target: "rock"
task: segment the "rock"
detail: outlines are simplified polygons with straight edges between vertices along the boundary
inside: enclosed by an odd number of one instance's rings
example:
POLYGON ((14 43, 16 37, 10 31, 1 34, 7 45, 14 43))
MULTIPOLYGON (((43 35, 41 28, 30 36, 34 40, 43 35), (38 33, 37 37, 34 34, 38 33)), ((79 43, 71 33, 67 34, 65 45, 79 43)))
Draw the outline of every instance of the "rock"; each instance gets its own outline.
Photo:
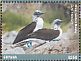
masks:
MULTIPOLYGON (((10 47, 12 44, 17 34, 17 32, 13 31, 12 32, 8 32, 4 34, 2 38, 3 38, 2 41, 3 39, 2 44, 3 42, 2 46, 2 50, 3 54, 58 54, 71 53, 75 53, 79 52, 79 46, 78 48, 79 44, 78 45, 79 41, 78 41, 77 36, 75 39, 75 34, 73 37, 73 33, 71 36, 70 34, 72 33, 70 33, 66 32, 68 33, 63 33, 61 38, 62 39, 58 41, 54 41, 48 42, 40 46, 39 44, 46 42, 44 41, 46 40, 39 40, 41 39, 35 40, 35 38, 33 42, 32 40, 32 44, 33 46, 34 47, 30 48, 26 45, 20 46, 18 46, 13 49, 11 48, 13 47, 10 47)), ((27 38, 26 42, 28 40, 27 38)))
POLYGON ((24 52, 23 48, 17 47, 13 49, 9 49, 3 52, 3 54, 25 54, 25 50, 24 52))
MULTIPOLYGON (((56 41, 53 41, 49 42, 36 48, 30 51, 31 52, 25 52, 28 54, 48 54, 49 53, 49 49, 52 49, 53 47, 57 42, 56 41)), ((27 49, 26 51, 28 51, 27 49)))
POLYGON ((16 38, 17 32, 15 31, 10 31, 12 32, 8 32, 4 34, 3 33, 2 40, 3 43, 12 44, 15 38, 16 38))
POLYGON ((3 52, 6 50, 13 49, 9 46, 12 46, 10 44, 6 44, 2 43, 2 51, 3 49, 2 53, 3 52))

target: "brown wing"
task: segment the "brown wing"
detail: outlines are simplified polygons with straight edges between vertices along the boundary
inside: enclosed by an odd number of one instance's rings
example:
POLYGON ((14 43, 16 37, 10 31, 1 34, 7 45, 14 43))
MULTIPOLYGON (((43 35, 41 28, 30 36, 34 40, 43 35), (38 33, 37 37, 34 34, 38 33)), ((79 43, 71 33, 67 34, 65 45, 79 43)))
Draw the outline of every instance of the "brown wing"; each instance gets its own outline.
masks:
POLYGON ((19 31, 19 32, 16 38, 13 43, 14 44, 19 42, 25 39, 26 39, 26 38, 28 34, 32 33, 36 26, 36 22, 32 22, 32 23, 28 25, 19 31))
POLYGON ((60 33, 59 30, 47 29, 41 29, 33 33, 30 37, 31 38, 35 38, 45 40, 51 40, 59 36, 60 33))

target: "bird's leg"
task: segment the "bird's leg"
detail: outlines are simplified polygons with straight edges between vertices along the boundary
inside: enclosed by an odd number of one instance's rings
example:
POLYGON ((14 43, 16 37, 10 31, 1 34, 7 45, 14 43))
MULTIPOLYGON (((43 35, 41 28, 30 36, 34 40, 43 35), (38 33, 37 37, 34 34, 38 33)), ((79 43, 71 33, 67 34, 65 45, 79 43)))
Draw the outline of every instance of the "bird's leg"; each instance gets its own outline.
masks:
POLYGON ((58 41, 62 39, 60 39, 53 39, 53 41, 58 41))

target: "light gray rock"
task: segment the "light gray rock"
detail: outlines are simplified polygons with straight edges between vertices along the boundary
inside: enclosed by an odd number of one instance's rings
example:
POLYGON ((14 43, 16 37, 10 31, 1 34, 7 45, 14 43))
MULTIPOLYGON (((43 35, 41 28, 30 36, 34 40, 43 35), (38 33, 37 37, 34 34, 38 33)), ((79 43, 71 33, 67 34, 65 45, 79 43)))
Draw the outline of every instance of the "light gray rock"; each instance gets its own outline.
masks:
POLYGON ((12 32, 8 32, 2 35, 2 41, 3 43, 12 44, 15 38, 16 38, 17 32, 15 31, 10 31, 12 32))
MULTIPOLYGON (((4 34, 2 38, 3 38, 2 41, 3 39, 2 43, 3 41, 2 48, 2 52, 5 54, 58 54, 71 53, 76 53, 80 50, 79 49, 78 45, 79 47, 78 42, 79 44, 77 37, 75 39, 75 35, 74 37, 73 34, 66 32, 68 33, 63 33, 60 41, 54 41, 48 42, 40 46, 36 46, 38 45, 45 42, 45 40, 38 40, 32 39, 35 41, 32 41, 32 44, 34 48, 28 48, 27 45, 23 45, 21 49, 21 46, 17 47, 16 46, 13 50, 12 47, 10 47, 12 44, 17 34, 17 32, 15 31, 10 31, 12 32, 8 32, 4 34)), ((29 39, 25 40, 26 41, 29 39)))
POLYGON ((17 48, 7 50, 2 53, 5 54, 25 54, 24 50, 22 49, 24 48, 19 47, 15 47, 17 48))

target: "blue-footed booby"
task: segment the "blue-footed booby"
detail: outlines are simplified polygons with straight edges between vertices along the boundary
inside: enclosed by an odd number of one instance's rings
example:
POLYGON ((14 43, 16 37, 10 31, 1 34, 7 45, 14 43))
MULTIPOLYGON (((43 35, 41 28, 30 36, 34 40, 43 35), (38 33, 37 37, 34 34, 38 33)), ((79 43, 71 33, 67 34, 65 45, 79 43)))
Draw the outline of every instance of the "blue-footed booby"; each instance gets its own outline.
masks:
POLYGON ((36 10, 33 15, 32 18, 32 23, 30 23, 30 24, 26 26, 18 32, 18 34, 15 39, 13 43, 14 44, 22 41, 26 39, 30 33, 31 33, 43 28, 43 23, 44 23, 42 18, 40 16, 45 13, 41 12, 43 11, 37 10, 36 10))
POLYGON ((40 29, 34 32, 27 37, 28 41, 26 39, 28 47, 31 47, 32 46, 32 42, 30 41, 33 41, 35 39, 39 39, 47 41, 59 41, 61 37, 62 33, 62 29, 59 27, 62 25, 60 25, 62 21, 63 20, 57 19, 55 21, 54 19, 53 25, 53 29, 45 29, 47 28, 40 29))

